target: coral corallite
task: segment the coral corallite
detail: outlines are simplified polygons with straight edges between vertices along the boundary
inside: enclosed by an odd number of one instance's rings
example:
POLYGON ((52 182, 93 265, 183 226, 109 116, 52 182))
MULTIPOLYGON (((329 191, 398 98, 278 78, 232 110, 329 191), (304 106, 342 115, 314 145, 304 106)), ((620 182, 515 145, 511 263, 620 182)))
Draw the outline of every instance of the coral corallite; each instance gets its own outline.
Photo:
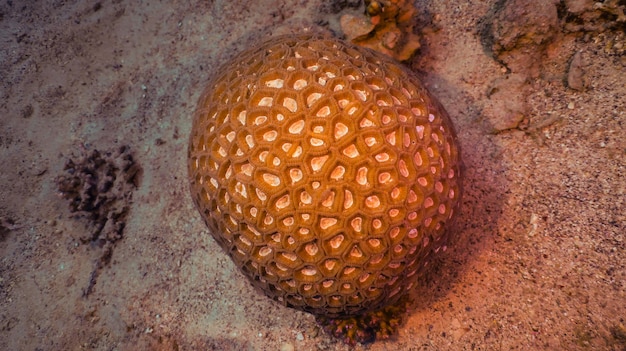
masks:
POLYGON ((309 312, 325 320, 338 320, 375 313, 395 304, 413 287, 432 253, 445 248, 446 226, 457 209, 460 196, 460 154, 451 122, 445 111, 411 71, 381 54, 334 39, 311 35, 299 35, 274 38, 242 53, 220 70, 201 97, 194 117, 189 148, 189 176, 193 199, 212 235, 246 276, 268 296, 290 307, 309 312))

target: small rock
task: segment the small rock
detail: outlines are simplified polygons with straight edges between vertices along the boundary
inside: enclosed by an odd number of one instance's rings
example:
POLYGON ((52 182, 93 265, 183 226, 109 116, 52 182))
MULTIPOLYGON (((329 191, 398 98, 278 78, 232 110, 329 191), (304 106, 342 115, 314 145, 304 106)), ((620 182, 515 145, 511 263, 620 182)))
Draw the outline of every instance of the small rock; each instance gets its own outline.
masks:
POLYGON ((593 9, 594 1, 595 0, 565 0, 565 6, 569 12, 576 14, 580 14, 593 9))
POLYGON ((507 0, 499 7, 491 19, 490 25, 485 34, 484 42, 492 44, 487 48, 492 50, 495 57, 509 68, 511 72, 520 73, 528 72, 535 76, 541 61, 541 57, 545 48, 554 38, 559 31, 559 22, 557 6, 558 0, 507 0))
POLYGON ((455 319, 452 320, 451 325, 451 335, 454 339, 458 341, 463 335, 467 333, 468 330, 466 328, 462 328, 462 326, 459 320, 455 318, 455 319))
POLYGON ((517 128, 528 114, 528 108, 527 99, 529 86, 524 75, 518 74, 511 74, 494 82, 490 88, 488 94, 488 98, 482 111, 490 124, 491 129, 496 133, 517 128))
POLYGON ((529 223, 530 225, 530 229, 527 235, 530 237, 536 236, 534 235, 536 234, 538 227, 538 223, 540 218, 537 214, 533 213, 532 212, 529 223))
POLYGON ((293 345, 290 343, 283 343, 280 348, 280 351, 294 351, 295 349, 294 345, 293 345))
POLYGON ((569 88, 579 91, 583 91, 585 87, 584 80, 584 72, 582 66, 581 52, 577 52, 572 58, 571 60, 567 77, 567 84, 569 88))
POLYGON ((353 40, 367 35, 375 29, 375 25, 370 22, 366 17, 359 17, 349 14, 345 14, 340 19, 341 27, 344 33, 349 40, 353 40))

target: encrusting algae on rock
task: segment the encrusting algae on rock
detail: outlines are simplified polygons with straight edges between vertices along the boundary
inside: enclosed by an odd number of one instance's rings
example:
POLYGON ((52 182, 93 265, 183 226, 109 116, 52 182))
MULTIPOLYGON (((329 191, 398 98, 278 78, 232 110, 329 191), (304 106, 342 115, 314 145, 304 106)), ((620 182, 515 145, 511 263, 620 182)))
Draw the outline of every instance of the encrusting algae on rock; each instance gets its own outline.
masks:
POLYGON ((458 207, 461 190, 460 154, 452 124, 445 111, 411 71, 381 54, 335 39, 305 34, 274 38, 246 51, 222 68, 202 95, 194 118, 189 147, 189 175, 192 196, 212 235, 251 282, 268 296, 284 305, 314 314, 325 330, 349 343, 366 342, 393 334, 406 308, 407 293, 416 283, 433 252, 446 249, 446 230, 458 207))

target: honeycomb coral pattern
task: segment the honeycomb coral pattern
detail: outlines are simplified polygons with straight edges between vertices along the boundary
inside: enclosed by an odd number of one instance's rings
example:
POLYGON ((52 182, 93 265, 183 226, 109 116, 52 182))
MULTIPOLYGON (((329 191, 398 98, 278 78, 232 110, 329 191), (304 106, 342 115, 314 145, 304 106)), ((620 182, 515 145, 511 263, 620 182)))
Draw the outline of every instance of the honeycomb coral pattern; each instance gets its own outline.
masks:
POLYGON ((350 316, 378 309, 396 301, 412 287, 431 253, 445 248, 444 225, 454 215, 460 195, 459 152, 449 117, 411 72, 380 54, 333 39, 314 36, 288 36, 273 39, 245 52, 224 67, 202 95, 194 118, 189 149, 189 174, 193 199, 214 237, 242 271, 270 297, 294 308, 325 316, 350 316))

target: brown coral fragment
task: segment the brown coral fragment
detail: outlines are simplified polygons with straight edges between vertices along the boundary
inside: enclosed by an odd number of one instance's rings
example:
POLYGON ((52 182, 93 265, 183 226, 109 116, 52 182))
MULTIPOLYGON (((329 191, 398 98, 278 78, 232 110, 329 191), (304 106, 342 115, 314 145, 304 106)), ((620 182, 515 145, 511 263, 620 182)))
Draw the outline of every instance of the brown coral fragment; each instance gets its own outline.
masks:
POLYGON ((85 242, 97 243, 101 246, 106 242, 115 242, 122 237, 124 222, 133 190, 136 186, 139 169, 127 147, 123 146, 114 152, 102 153, 95 149, 75 160, 69 159, 63 169, 68 173, 57 178, 57 186, 62 196, 70 202, 70 210, 78 216, 87 218, 89 221, 90 233, 81 239, 85 242))
POLYGON ((123 146, 112 152, 101 152, 95 149, 75 159, 67 159, 64 169, 67 173, 57 177, 56 181, 58 189, 62 197, 70 201, 70 211, 80 218, 86 218, 88 222, 88 232, 79 239, 84 243, 89 243, 98 247, 102 248, 102 254, 91 274, 90 281, 84 292, 85 297, 91 292, 100 269, 110 261, 113 244, 122 238, 133 190, 137 187, 141 169, 135 161, 128 147, 123 146))
POLYGON ((606 0, 601 2, 596 2, 594 5, 594 9, 597 9, 601 11, 609 14, 615 16, 615 22, 626 23, 626 6, 623 1, 617 0, 606 0))
POLYGON ((366 9, 365 14, 358 16, 346 14, 341 17, 341 28, 348 39, 355 44, 383 53, 400 61, 407 61, 420 47, 420 37, 414 33, 416 9, 411 1, 403 0, 365 0, 366 9))
POLYGON ((392 305, 387 306, 379 310, 366 313, 357 317, 337 318, 330 318, 322 316, 316 316, 317 323, 329 334, 340 339, 347 344, 353 346, 357 343, 365 344, 380 340, 388 339, 396 334, 398 327, 403 323, 405 314, 410 303, 408 297, 404 297, 399 301, 392 305))
POLYGON ((602 1, 586 0, 565 0, 562 4, 561 10, 563 22, 563 28, 565 32, 604 32, 608 30, 622 28, 622 32, 626 27, 626 3, 622 0, 606 0, 602 1))

